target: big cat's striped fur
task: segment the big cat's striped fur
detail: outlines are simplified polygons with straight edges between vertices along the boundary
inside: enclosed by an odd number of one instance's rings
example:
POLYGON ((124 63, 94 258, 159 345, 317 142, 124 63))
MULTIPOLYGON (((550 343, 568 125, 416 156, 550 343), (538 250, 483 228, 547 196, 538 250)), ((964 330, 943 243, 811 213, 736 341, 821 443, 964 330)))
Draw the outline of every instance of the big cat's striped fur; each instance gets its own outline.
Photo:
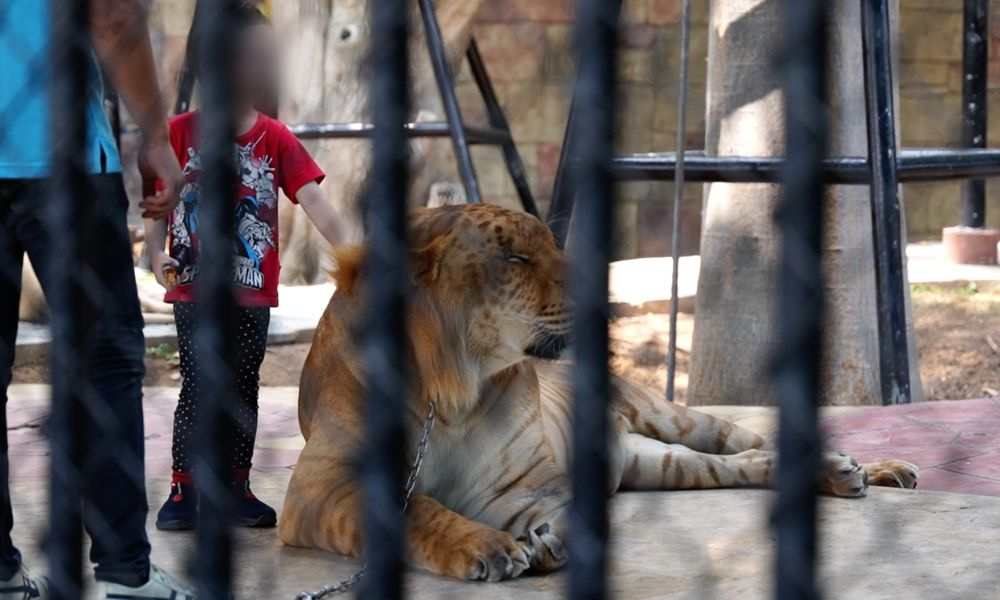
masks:
MULTIPOLYGON (((492 581, 556 569, 566 561, 567 511, 570 489, 567 473, 570 403, 567 362, 538 360, 538 348, 559 348, 569 333, 563 258, 547 228, 533 217, 491 206, 476 205, 417 211, 412 218, 411 234, 413 286, 408 321, 411 386, 406 417, 411 441, 419 435, 430 399, 440 412, 409 512, 409 557, 420 567, 445 576, 492 581)), ((361 498, 355 468, 364 433, 364 388, 361 360, 354 340, 363 306, 363 252, 354 247, 337 252, 337 289, 319 325, 300 381, 299 418, 306 444, 292 477, 278 528, 285 544, 358 556, 362 549, 361 498)), ((664 401, 659 393, 616 378, 611 406, 611 469, 608 493, 624 489, 663 490, 768 485, 776 459, 761 437, 725 421, 664 401)), ((897 460, 862 466, 843 454, 829 453, 818 478, 825 493, 862 497, 870 484, 915 486, 917 467, 897 460)))

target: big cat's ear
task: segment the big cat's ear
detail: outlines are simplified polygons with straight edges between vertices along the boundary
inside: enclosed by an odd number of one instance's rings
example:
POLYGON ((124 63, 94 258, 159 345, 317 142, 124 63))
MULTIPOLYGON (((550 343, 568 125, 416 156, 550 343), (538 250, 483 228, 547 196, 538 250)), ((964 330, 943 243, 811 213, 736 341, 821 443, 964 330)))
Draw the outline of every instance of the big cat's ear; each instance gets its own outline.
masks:
POLYGON ((349 295, 353 295, 360 281, 363 258, 363 250, 361 246, 351 245, 347 246, 339 246, 332 251, 335 264, 332 274, 335 281, 337 290, 349 295))
POLYGON ((416 284, 426 287, 436 281, 440 273, 440 267, 445 251, 451 240, 451 236, 447 235, 435 239, 423 247, 411 250, 411 258, 413 278, 416 284))

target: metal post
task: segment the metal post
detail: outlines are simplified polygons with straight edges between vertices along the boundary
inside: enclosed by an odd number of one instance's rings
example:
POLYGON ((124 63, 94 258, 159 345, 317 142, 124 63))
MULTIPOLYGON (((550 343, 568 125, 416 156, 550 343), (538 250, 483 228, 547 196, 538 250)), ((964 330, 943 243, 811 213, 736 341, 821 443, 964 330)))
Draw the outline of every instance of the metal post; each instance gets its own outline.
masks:
POLYGON ((785 0, 784 33, 785 37, 784 66, 787 154, 784 170, 784 192, 776 216, 782 238, 777 308, 780 314, 773 381, 780 407, 779 418, 777 500, 772 516, 777 538, 775 566, 775 597, 779 600, 812 600, 819 597, 816 585, 816 522, 821 443, 817 420, 821 353, 823 338, 823 275, 822 252, 823 230, 823 159, 827 148, 826 87, 826 37, 827 13, 824 0, 785 0))
MULTIPOLYGON (((501 107, 474 37, 470 42, 467 56, 473 77, 481 93, 486 107, 490 125, 494 129, 510 133, 510 127, 506 117, 501 107)), ((525 211, 537 217, 539 213, 528 181, 523 162, 512 137, 508 138, 501 146, 507 167, 525 211)))
POLYGON ((881 384, 884 404, 908 403, 910 399, 910 377, 906 319, 906 295, 901 224, 902 220, 898 185, 893 73, 891 53, 891 28, 889 0, 861 0, 864 54, 865 88, 867 107, 869 155, 872 175, 872 213, 876 271, 881 384))
MULTIPOLYGON (((963 70, 963 145, 967 148, 985 148, 987 144, 988 94, 987 84, 988 80, 989 0, 964 0, 963 70)), ((962 225, 967 227, 984 228, 986 223, 985 180, 970 180, 963 185, 962 225)))
POLYGON ((478 203, 482 201, 475 169, 466 137, 465 124, 456 95, 446 90, 454 90, 454 79, 447 61, 447 57, 442 34, 435 12, 433 0, 419 0, 419 6, 424 27, 433 70, 438 86, 442 91, 442 100, 447 119, 451 128, 451 133, 458 169, 466 190, 467 200, 471 203, 478 203))
POLYGON ((552 231, 560 248, 565 248, 574 211, 575 197, 572 172, 577 161, 575 152, 576 136, 575 132, 576 124, 576 91, 574 94, 570 107, 554 183, 550 206, 546 218, 546 223, 552 231))
POLYGON ((196 2, 189 35, 185 51, 185 56, 179 77, 177 97, 174 108, 174 114, 181 114, 189 111, 197 77, 195 61, 198 53, 199 40, 197 35, 202 19, 201 0, 196 2))
POLYGON ((84 234, 76 224, 90 221, 86 216, 94 200, 88 192, 85 153, 87 132, 86 111, 90 66, 89 5, 88 0, 50 0, 51 26, 49 48, 53 74, 49 91, 52 133, 51 194, 48 213, 52 254, 48 299, 51 309, 52 348, 51 371, 60 374, 52 379, 52 405, 49 426, 51 452, 48 556, 53 600, 76 600, 82 596, 82 511, 83 389, 82 361, 86 320, 83 309, 87 302, 78 262, 84 250, 81 246, 84 234))
POLYGON ((666 395, 667 400, 672 403, 675 399, 676 361, 677 349, 677 328, 679 304, 680 236, 680 207, 683 199, 685 182, 685 164, 686 124, 688 89, 688 68, 690 49, 690 0, 684 0, 683 4, 681 46, 681 73, 679 85, 676 148, 676 158, 672 215, 672 228, 671 251, 672 261, 670 322, 667 365, 668 369, 666 395))
POLYGON ((576 42, 578 73, 575 95, 581 114, 587 115, 587 126, 579 129, 579 163, 571 170, 580 205, 574 223, 574 243, 570 275, 573 310, 576 366, 572 378, 574 401, 572 424, 573 437, 572 484, 573 496, 570 509, 569 570, 569 593, 574 600, 601 600, 607 597, 608 543, 609 528, 607 510, 608 455, 607 442, 610 383, 608 368, 608 266, 611 259, 615 188, 611 165, 614 149, 616 122, 616 82, 618 23, 621 7, 621 0, 578 0, 576 42))
POLYGON ((199 70, 202 75, 202 105, 199 122, 202 169, 199 209, 200 251, 195 342, 199 360, 199 427, 194 470, 200 498, 197 540, 197 558, 194 569, 199 598, 227 598, 232 588, 232 540, 229 526, 231 513, 227 508, 233 503, 231 464, 232 435, 235 429, 235 346, 237 333, 233 317, 234 307, 232 236, 234 229, 233 203, 236 186, 234 102, 232 80, 235 45, 233 19, 238 0, 212 0, 199 6, 204 15, 195 34, 200 47, 199 70))
POLYGON ((381 0, 372 4, 373 33, 372 60, 371 102, 374 122, 373 165, 367 208, 369 252, 367 267, 367 308, 363 351, 368 393, 366 401, 367 445, 362 473, 367 569, 358 597, 369 600, 396 600, 402 597, 404 563, 405 521, 402 497, 406 435, 404 418, 407 394, 405 351, 406 297, 409 287, 406 217, 406 196, 409 178, 408 165, 408 137, 404 127, 409 111, 408 4, 407 0, 381 0))

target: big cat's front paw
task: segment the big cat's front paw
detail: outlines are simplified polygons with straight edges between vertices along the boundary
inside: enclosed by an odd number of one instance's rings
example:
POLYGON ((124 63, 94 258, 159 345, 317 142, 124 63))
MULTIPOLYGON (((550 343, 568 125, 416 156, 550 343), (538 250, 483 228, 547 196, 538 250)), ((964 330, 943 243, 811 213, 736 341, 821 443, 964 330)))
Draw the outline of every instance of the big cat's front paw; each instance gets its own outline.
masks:
POLYGON ((531 565, 534 553, 530 545, 524 541, 517 540, 507 532, 492 531, 477 534, 456 550, 464 566, 464 577, 469 580, 495 582, 518 577, 531 565))
POLYGON ((874 486, 895 487, 906 489, 913 489, 917 487, 919 475, 919 468, 911 463, 899 460, 886 460, 873 463, 862 465, 868 476, 869 484, 874 486))

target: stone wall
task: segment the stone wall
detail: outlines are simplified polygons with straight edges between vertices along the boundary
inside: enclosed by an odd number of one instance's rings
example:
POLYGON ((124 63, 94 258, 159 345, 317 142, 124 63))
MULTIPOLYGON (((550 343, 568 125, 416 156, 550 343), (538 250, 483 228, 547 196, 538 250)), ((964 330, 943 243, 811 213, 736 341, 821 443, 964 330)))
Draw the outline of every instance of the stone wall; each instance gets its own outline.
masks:
MULTIPOLYGON (((543 209, 547 208, 564 133, 573 76, 572 43, 573 0, 488 0, 475 28, 475 34, 526 165, 532 188, 543 209)), ((902 138, 905 146, 954 146, 960 144, 962 0, 902 0, 900 63, 902 138)), ((676 134, 681 0, 625 0, 620 60, 622 152, 674 151, 676 134)), ((660 255, 669 253, 672 185, 636 183, 622 187, 620 256, 660 255)), ((908 224, 913 239, 939 237, 941 228, 958 220, 960 201, 959 183, 906 185, 908 224)), ((161 56, 162 80, 172 96, 194 0, 164 0, 154 4, 154 41, 161 56)), ((689 150, 704 146, 705 60, 707 45, 707 0, 694 0, 687 143, 689 150)), ((473 150, 484 196, 491 201, 516 206, 517 198, 497 149, 481 147, 473 150)), ((990 139, 1000 142, 1000 0, 993 0, 993 34, 991 38, 991 104, 990 139)), ((682 220, 682 248, 689 253, 697 251, 700 223, 701 185, 688 185, 682 220)), ((485 123, 485 113, 466 68, 458 74, 458 92, 469 123, 485 123)), ((455 180, 448 143, 434 142, 434 155, 443 177, 455 180)), ((987 212, 990 223, 1000 226, 1000 186, 991 185, 987 212)))

